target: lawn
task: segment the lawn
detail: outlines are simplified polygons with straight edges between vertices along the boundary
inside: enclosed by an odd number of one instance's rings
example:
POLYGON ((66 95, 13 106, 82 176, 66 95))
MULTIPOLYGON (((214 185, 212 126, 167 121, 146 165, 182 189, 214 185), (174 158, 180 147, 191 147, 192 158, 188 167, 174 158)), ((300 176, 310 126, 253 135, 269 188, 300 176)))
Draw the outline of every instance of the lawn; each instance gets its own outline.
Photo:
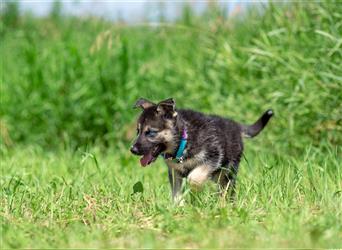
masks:
MULTIPOLYGON (((237 199, 234 205, 217 197, 215 185, 207 185, 201 193, 192 195, 187 193, 185 207, 178 207, 171 204, 167 176, 167 169, 161 159, 148 169, 139 168, 137 159, 132 159, 127 150, 122 150, 118 155, 113 149, 101 154, 95 147, 91 150, 73 152, 64 150, 52 153, 36 147, 21 148, 3 156, 2 166, 6 167, 0 183, 4 197, 1 202, 2 212, 2 234, 4 247, 69 247, 73 248, 94 247, 146 247, 191 247, 286 247, 327 247, 336 248, 341 246, 341 171, 338 157, 342 152, 327 146, 316 148, 307 146, 303 155, 296 157, 284 155, 280 152, 276 153, 270 149, 256 150, 247 150, 246 160, 242 163, 239 177, 237 199), (143 190, 139 189, 134 193, 133 187, 136 182, 143 183, 143 190)), ((263 140, 262 135, 254 143, 248 143, 249 148, 263 140)))
POLYGON ((8 4, 1 15, 0 24, 1 86, 0 124, 1 168, 0 186, 1 248, 96 248, 100 247, 123 248, 263 248, 342 248, 342 173, 341 169, 342 139, 342 6, 339 2, 301 3, 290 2, 286 4, 267 4, 262 11, 251 10, 234 17, 227 17, 214 5, 198 17, 185 7, 182 17, 174 23, 159 26, 114 24, 102 19, 65 17, 56 10, 49 17, 41 18, 17 14, 15 5, 8 4), (252 123, 268 108, 273 108, 276 115, 257 138, 245 140, 245 153, 238 177, 236 201, 232 203, 219 197, 214 183, 208 183, 201 192, 193 192, 185 185, 185 206, 175 206, 171 201, 166 167, 161 158, 148 168, 140 168, 139 160, 128 151, 135 134, 135 122, 139 111, 131 109, 134 102, 138 97, 146 97, 156 101, 173 96, 179 106, 230 117, 244 123, 252 123))

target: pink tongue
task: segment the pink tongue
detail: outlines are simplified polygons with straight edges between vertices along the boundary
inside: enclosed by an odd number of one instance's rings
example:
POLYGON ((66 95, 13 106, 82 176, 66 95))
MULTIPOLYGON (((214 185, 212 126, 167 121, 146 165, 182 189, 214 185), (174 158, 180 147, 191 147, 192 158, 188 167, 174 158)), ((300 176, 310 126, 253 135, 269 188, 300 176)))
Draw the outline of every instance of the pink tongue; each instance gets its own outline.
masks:
POLYGON ((143 156, 140 160, 141 165, 144 167, 148 165, 153 159, 153 157, 151 153, 147 153, 149 154, 143 156))

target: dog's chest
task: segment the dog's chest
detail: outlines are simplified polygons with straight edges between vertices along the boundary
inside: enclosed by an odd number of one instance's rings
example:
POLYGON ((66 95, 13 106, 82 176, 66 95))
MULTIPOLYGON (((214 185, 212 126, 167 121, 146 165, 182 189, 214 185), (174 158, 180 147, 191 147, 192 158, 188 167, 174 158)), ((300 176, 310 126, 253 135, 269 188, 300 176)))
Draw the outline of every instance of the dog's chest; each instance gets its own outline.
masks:
POLYGON ((175 170, 183 173, 188 172, 193 169, 197 166, 204 162, 204 160, 205 152, 202 151, 190 158, 186 158, 182 163, 174 162, 173 160, 169 159, 165 159, 165 161, 169 168, 171 168, 175 170))
POLYGON ((196 166, 194 162, 194 161, 189 159, 184 161, 181 163, 174 162, 174 161, 169 159, 165 159, 165 163, 167 164, 169 168, 171 168, 180 172, 184 172, 190 169, 192 169, 196 166))

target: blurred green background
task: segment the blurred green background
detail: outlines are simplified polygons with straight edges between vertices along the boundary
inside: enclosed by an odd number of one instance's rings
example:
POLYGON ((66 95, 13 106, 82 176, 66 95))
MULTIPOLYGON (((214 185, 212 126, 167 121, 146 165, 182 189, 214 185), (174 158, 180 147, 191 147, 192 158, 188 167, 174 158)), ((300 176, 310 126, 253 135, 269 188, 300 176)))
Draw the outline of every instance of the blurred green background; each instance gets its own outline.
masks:
POLYGON ((0 112, 2 149, 19 143, 41 145, 51 148, 61 145, 76 147, 86 144, 98 143, 107 146, 114 146, 131 141, 130 131, 137 113, 131 107, 137 98, 146 97, 156 101, 174 96, 178 107, 186 107, 230 117, 242 122, 252 122, 267 108, 274 108, 276 115, 267 138, 277 146, 301 151, 304 144, 318 144, 325 142, 335 145, 341 144, 342 91, 341 42, 341 4, 331 2, 308 3, 268 4, 261 10, 250 9, 233 17, 228 16, 216 5, 212 3, 202 15, 194 15, 190 8, 184 8, 182 16, 175 22, 152 26, 145 23, 132 25, 110 22, 97 17, 87 18, 64 17, 56 5, 49 17, 37 18, 31 15, 19 15, 15 3, 7 3, 3 9, 0 26, 1 30, 1 107, 0 112))

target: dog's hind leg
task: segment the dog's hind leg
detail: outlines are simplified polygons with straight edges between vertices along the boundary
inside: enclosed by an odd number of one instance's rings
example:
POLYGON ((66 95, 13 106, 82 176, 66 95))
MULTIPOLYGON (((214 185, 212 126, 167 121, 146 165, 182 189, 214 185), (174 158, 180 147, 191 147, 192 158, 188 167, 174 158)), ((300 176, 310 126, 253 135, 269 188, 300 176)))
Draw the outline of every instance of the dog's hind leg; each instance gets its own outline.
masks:
POLYGON ((168 168, 168 173, 169 181, 171 186, 172 194, 172 198, 175 203, 181 203, 182 201, 182 188, 183 178, 178 171, 175 170, 169 167, 168 168))
POLYGON ((233 165, 233 167, 225 168, 223 168, 223 167, 214 174, 213 179, 219 186, 221 195, 224 197, 229 196, 230 201, 234 201, 236 189, 236 178, 238 170, 238 164, 233 165))
POLYGON ((239 165, 238 161, 237 163, 234 163, 230 169, 229 169, 227 177, 228 181, 228 189, 229 197, 230 201, 234 201, 235 200, 236 190, 236 182, 238 171, 239 165))

